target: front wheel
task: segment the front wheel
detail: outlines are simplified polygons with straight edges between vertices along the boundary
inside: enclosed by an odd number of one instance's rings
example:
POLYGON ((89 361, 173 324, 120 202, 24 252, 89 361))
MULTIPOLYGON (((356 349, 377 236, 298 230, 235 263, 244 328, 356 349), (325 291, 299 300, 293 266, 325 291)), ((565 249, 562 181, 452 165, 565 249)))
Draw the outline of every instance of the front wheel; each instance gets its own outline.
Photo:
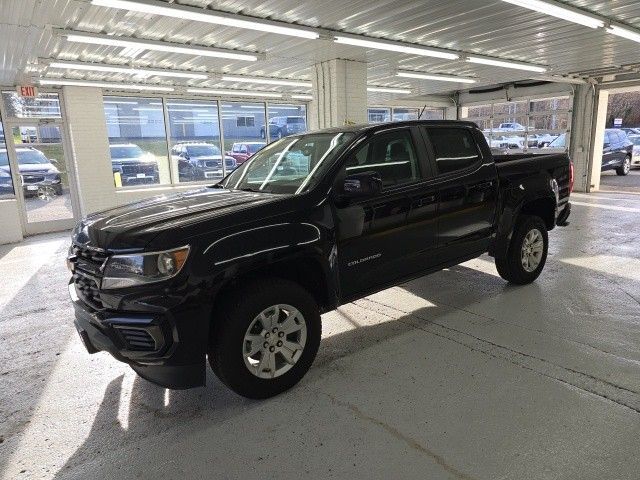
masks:
POLYGON ((627 156, 624 160, 622 166, 618 167, 616 170, 617 175, 621 176, 625 176, 629 174, 631 169, 631 157, 627 156))
POLYGON ((496 253, 495 264, 501 277, 511 283, 518 284, 527 284, 532 282, 539 276, 543 269, 546 261, 548 250, 548 235, 545 223, 540 217, 535 216, 523 215, 517 221, 509 244, 505 252, 496 253))
POLYGON ((226 299, 215 315, 208 356, 211 367, 220 380, 237 393, 248 398, 261 399, 276 395, 292 387, 306 374, 312 363, 319 347, 321 335, 321 321, 318 307, 313 297, 297 284, 289 281, 274 278, 252 281, 226 299))

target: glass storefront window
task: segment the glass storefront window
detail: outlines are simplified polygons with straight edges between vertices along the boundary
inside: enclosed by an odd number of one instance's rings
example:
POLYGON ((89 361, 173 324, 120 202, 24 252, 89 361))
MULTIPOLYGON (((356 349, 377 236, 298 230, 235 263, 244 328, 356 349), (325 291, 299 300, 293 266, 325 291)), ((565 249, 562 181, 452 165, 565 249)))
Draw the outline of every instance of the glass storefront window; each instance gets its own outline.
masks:
POLYGON ((419 118, 423 120, 444 120, 444 108, 435 108, 433 109, 426 109, 422 110, 419 118))
POLYGON ((270 141, 284 137, 293 134, 307 132, 306 105, 300 105, 268 104, 269 129, 270 141))
POLYGON ((37 97, 31 98, 20 97, 16 92, 8 91, 2 91, 3 100, 6 107, 8 116, 14 118, 61 118, 61 114, 59 97, 57 93, 39 93, 37 97))
POLYGON ((377 123, 382 123, 391 121, 391 108, 368 108, 368 123, 374 124, 377 123))
POLYGON ((233 159, 236 166, 245 162, 254 153, 266 145, 265 103, 220 102, 220 114, 224 143, 223 149, 226 159, 233 159))
POLYGON ((169 166, 162 100, 152 98, 121 97, 104 96, 104 108, 107 125, 114 182, 117 188, 122 187, 155 184, 167 184, 171 182, 169 166))
POLYGON ((13 183, 7 150, 5 134, 2 123, 0 118, 0 199, 5 198, 13 198, 14 194, 13 183))
POLYGON ((420 113, 419 109, 415 108, 398 108, 394 107, 392 111, 392 121, 397 121, 414 120, 418 119, 420 113))
POLYGON ((173 171, 173 178, 181 183, 203 181, 214 179, 221 179, 238 165, 233 157, 228 156, 223 160, 218 112, 218 105, 216 101, 192 101, 177 99, 167 99, 166 104, 169 122, 171 157, 171 167, 173 171))
POLYGON ((570 131, 571 96, 535 99, 511 102, 482 105, 463 108, 463 117, 477 124, 484 134, 491 147, 510 152, 515 152, 529 151, 535 153, 549 153, 551 148, 563 150, 567 148, 566 141, 553 142, 558 137, 566 134, 570 131))

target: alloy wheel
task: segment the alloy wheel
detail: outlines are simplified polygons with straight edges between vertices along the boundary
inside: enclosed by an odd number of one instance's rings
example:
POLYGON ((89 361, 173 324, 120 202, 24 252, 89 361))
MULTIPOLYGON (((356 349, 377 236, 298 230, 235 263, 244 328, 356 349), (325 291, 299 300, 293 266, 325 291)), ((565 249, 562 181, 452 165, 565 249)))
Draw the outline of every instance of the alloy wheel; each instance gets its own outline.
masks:
POLYGON ((530 273, 536 270, 540 263, 541 262, 544 249, 544 240, 541 232, 537 229, 533 227, 526 235, 523 241, 521 252, 521 260, 524 270, 530 273))
POLYGON ((300 359, 307 340, 307 331, 305 319, 299 310, 287 304, 278 304, 266 308, 256 316, 249 326, 245 334, 243 344, 243 358, 246 366, 253 375, 265 379, 271 379, 281 376, 291 369, 300 359))

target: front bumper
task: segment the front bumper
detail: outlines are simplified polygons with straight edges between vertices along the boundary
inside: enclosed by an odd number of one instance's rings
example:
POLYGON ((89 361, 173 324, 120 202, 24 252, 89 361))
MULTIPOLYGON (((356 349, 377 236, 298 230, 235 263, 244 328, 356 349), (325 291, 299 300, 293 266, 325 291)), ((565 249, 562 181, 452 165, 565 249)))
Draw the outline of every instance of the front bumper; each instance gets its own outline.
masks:
MULTIPOLYGON (((204 385, 205 377, 204 352, 197 347, 197 337, 202 334, 188 328, 181 331, 176 325, 179 320, 169 311, 161 313, 116 312, 95 310, 80 299, 77 294, 75 285, 72 281, 69 285, 69 291, 75 312, 75 326, 88 353, 103 351, 109 352, 114 358, 129 365, 142 377, 163 387, 181 389, 204 385)), ((190 315, 191 322, 196 320, 190 315)))

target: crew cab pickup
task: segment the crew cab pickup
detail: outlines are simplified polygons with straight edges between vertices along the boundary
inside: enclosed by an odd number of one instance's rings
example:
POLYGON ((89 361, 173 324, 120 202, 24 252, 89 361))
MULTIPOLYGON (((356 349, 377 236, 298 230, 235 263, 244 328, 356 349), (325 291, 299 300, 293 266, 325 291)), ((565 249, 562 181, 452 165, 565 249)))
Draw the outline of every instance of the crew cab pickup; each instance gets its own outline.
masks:
POLYGON ((68 288, 75 308, 77 330, 89 352, 106 351, 132 367, 140 376, 167 388, 185 388, 204 385, 207 359, 217 376, 234 391, 248 398, 266 398, 294 386, 310 367, 321 342, 321 314, 369 294, 487 253, 494 257, 498 273, 514 285, 532 282, 540 275, 547 257, 548 231, 565 224, 570 212, 569 196, 574 178, 567 154, 493 156, 481 131, 472 123, 457 121, 409 121, 400 123, 342 127, 291 136, 269 144, 218 183, 185 193, 157 197, 90 215, 75 227, 67 263, 73 274, 68 288))

